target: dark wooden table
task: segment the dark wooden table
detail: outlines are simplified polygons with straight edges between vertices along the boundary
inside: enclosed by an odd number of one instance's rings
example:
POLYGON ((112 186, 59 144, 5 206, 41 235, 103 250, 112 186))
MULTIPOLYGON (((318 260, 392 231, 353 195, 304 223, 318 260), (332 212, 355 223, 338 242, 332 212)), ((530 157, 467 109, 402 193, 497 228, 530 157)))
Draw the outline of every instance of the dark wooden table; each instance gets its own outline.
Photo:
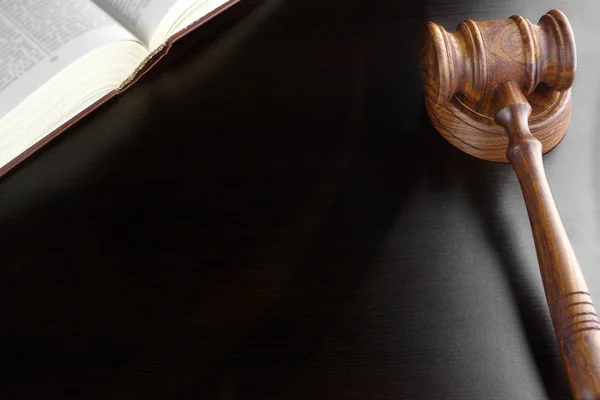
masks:
POLYGON ((418 65, 420 27, 430 18, 450 29, 464 19, 497 19, 518 13, 535 21, 550 8, 561 8, 570 19, 576 35, 579 56, 570 132, 560 146, 545 157, 548 179, 593 296, 600 300, 600 136, 599 132, 600 3, 596 1, 378 1, 270 0, 240 4, 176 45, 169 57, 132 89, 86 119, 0 181, 0 327, 0 398, 128 399, 569 399, 546 305, 524 204, 511 166, 480 161, 455 150, 434 131, 425 114, 418 65))

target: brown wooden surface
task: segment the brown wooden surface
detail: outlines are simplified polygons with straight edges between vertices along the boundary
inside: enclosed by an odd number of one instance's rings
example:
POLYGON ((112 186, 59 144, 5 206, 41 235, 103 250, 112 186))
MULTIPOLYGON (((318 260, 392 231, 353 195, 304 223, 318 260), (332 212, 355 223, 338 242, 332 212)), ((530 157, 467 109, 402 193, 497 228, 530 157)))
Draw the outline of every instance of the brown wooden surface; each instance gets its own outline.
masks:
POLYGON ((586 283, 554 202, 542 163, 542 145, 531 134, 528 127, 528 119, 531 112, 531 108, 517 83, 510 80, 497 86, 494 96, 494 103, 497 107, 495 121, 506 130, 509 138, 507 157, 515 169, 523 193, 529 216, 547 300, 557 338, 575 399, 590 400, 600 399, 600 323, 586 283))
POLYGON ((543 159, 558 209, 594 299, 600 299, 600 114, 599 1, 486 0, 390 1, 267 0, 250 6, 240 4, 173 46, 167 57, 128 91, 60 137, 0 181, 0 395, 1 399, 282 400, 483 400, 565 400, 571 397, 547 306, 523 196, 511 165, 479 161, 450 145, 434 130, 425 111, 419 67, 419 32, 428 19, 449 29, 466 19, 495 20, 517 13, 534 21, 554 6, 564 11, 571 21, 578 47, 578 69, 572 92, 572 117, 565 140, 543 159))

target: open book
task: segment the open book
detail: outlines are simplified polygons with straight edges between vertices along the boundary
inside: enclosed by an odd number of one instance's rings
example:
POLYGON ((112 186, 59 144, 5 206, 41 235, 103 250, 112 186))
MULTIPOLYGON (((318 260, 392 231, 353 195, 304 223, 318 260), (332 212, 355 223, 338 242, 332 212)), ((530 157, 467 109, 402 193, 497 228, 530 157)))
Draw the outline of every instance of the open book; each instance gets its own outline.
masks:
POLYGON ((168 51, 172 42, 237 1, 233 0, 0 0, 0 175, 110 97, 124 90, 168 51))

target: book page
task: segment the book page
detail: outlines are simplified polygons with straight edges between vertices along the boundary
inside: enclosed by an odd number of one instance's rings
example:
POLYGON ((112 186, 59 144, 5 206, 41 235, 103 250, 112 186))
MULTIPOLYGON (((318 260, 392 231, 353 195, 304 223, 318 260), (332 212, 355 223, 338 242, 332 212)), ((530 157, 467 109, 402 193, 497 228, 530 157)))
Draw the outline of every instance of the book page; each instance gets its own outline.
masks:
MULTIPOLYGON (((167 39, 166 35, 171 25, 193 8, 211 2, 206 0, 93 0, 108 13, 126 27, 143 42, 150 51, 154 50, 167 39)), ((219 3, 224 3, 224 0, 219 3)))
POLYGON ((149 48, 152 36, 158 26, 169 10, 179 0, 93 0, 116 20, 126 27, 134 34, 149 48))
POLYGON ((110 43, 125 40, 137 40, 133 35, 94 3, 88 0, 0 0, 0 77, 0 118, 65 67, 90 51, 110 43))

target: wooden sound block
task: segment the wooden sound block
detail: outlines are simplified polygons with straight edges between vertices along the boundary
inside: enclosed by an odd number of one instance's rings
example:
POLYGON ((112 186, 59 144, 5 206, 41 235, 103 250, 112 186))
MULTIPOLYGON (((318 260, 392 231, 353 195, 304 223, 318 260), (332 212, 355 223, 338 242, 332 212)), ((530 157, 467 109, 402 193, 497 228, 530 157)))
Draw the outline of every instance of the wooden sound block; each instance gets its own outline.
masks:
MULTIPOLYGON (((449 142, 460 150, 478 158, 498 162, 508 162, 506 155, 508 144, 508 137, 504 129, 494 122, 494 111, 492 107, 492 96, 481 101, 474 101, 459 93, 453 96, 451 100, 445 105, 439 105, 427 95, 425 101, 428 114, 437 131, 449 142)), ((530 132, 542 143, 542 152, 546 153, 555 147, 566 134, 571 116, 571 89, 561 92, 555 91, 544 85, 540 85, 526 97, 533 109, 529 121, 530 132)))

